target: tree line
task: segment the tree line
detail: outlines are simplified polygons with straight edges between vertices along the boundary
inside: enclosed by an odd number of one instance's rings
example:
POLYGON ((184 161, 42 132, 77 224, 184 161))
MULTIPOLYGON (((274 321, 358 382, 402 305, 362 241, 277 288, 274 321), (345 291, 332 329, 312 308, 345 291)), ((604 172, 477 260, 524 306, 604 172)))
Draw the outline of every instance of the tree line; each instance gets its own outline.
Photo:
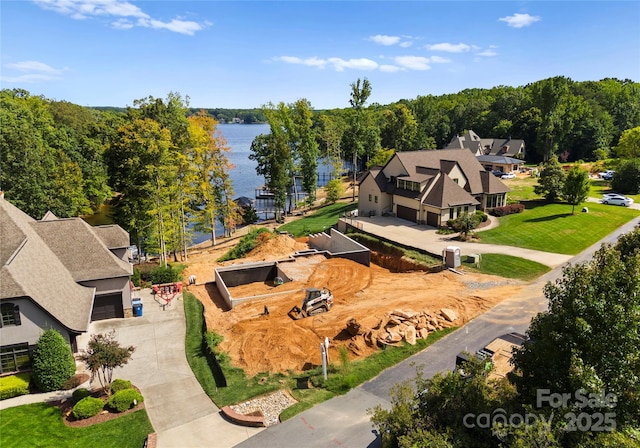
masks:
MULTIPOLYGON (((290 104, 268 104, 259 110, 211 109, 196 111, 178 93, 171 93, 164 99, 150 97, 137 100, 128 108, 90 108, 33 95, 23 89, 0 90, 0 185, 9 200, 34 218, 41 218, 48 209, 61 218, 91 213, 115 195, 114 218, 137 241, 144 239, 163 254, 182 249, 188 240, 188 219, 200 230, 212 230, 217 219, 229 230, 239 221, 232 199, 225 139, 217 132, 217 118, 239 117, 246 122, 269 122, 270 132, 252 143, 253 156, 269 188, 275 190, 280 205, 294 174, 301 175, 310 202, 314 197, 317 156, 329 157, 338 173, 346 161, 354 173, 368 166, 385 163, 395 151, 442 148, 456 135, 471 129, 484 137, 525 139, 528 159, 535 162, 557 156, 561 161, 594 160, 616 155, 640 154, 637 139, 640 122, 640 84, 629 80, 608 79, 580 82, 564 77, 554 77, 519 87, 500 86, 489 89, 467 89, 455 94, 420 96, 386 105, 366 104, 373 88, 366 78, 353 83, 350 97, 344 101, 352 107, 316 111, 308 100, 302 99, 290 104)), ((330 199, 339 196, 340 182, 332 182, 328 187, 330 199)))

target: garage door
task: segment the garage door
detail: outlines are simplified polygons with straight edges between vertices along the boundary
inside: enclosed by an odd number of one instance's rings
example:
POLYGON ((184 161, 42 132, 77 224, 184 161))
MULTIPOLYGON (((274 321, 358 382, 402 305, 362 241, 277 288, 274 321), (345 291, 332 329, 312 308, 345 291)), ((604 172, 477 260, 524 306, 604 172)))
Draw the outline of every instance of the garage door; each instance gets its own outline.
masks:
POLYGON ((100 296, 95 297, 91 320, 94 321, 115 318, 123 318, 124 316, 121 293, 117 294, 113 294, 100 296))
POLYGON ((397 217, 403 219, 408 220, 414 222, 416 222, 417 218, 417 210, 407 207, 399 205, 397 205, 397 217))
POLYGON ((431 212, 427 212, 427 225, 435 227, 439 227, 439 214, 431 212))

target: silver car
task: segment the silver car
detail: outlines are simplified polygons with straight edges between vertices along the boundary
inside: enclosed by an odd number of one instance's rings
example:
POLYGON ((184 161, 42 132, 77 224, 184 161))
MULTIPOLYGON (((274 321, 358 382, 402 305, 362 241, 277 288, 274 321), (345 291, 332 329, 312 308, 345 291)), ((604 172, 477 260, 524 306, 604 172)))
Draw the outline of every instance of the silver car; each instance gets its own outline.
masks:
POLYGON ((606 205, 608 204, 612 205, 629 206, 634 203, 634 199, 626 197, 622 195, 614 193, 604 194, 603 197, 602 203, 606 205))

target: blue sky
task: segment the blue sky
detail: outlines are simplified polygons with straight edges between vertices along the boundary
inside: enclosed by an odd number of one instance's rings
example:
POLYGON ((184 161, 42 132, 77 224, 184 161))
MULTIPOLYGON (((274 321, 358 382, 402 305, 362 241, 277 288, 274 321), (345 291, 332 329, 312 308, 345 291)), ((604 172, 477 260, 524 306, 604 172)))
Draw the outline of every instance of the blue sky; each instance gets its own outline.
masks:
POLYGON ((316 109, 349 107, 350 83, 367 76, 374 88, 369 101, 385 104, 422 95, 454 93, 467 88, 488 88, 499 85, 519 86, 559 74, 580 81, 612 77, 640 81, 640 1, 544 1, 524 2, 446 1, 319 1, 247 1, 1 0, 0 7, 1 88, 21 88, 38 95, 88 106, 126 106, 145 96, 164 97, 172 90, 190 98, 191 107, 253 108, 269 102, 290 102, 306 97, 316 109))

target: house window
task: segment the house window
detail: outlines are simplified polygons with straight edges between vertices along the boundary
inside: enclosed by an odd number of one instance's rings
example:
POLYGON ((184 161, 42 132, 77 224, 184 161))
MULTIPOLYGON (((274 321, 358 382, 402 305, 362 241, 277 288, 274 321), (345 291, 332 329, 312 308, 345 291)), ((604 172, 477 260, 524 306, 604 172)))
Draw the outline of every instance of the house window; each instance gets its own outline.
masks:
POLYGON ((4 346, 0 347, 0 373, 5 373, 18 371, 28 369, 31 364, 29 349, 29 345, 27 342, 19 344, 4 346))
POLYGON ((454 210, 455 209, 451 208, 449 210, 449 219, 454 219, 454 210))
POLYGON ((376 195, 374 199, 376 200, 373 202, 378 203, 378 196, 376 195))
POLYGON ((464 206, 464 213, 468 213, 468 209, 469 207, 468 206, 464 206))
POLYGON ((456 214, 457 217, 461 215, 462 209, 462 207, 457 207, 456 214))
POLYGON ((457 178, 453 178, 453 180, 457 185, 459 183, 459 179, 457 178))
POLYGON ((13 303, 3 303, 0 307, 1 316, 0 327, 21 325, 20 313, 18 305, 14 305, 13 303))
POLYGON ((369 202, 373 201, 372 200, 372 195, 370 194, 369 193, 368 198, 369 202))

